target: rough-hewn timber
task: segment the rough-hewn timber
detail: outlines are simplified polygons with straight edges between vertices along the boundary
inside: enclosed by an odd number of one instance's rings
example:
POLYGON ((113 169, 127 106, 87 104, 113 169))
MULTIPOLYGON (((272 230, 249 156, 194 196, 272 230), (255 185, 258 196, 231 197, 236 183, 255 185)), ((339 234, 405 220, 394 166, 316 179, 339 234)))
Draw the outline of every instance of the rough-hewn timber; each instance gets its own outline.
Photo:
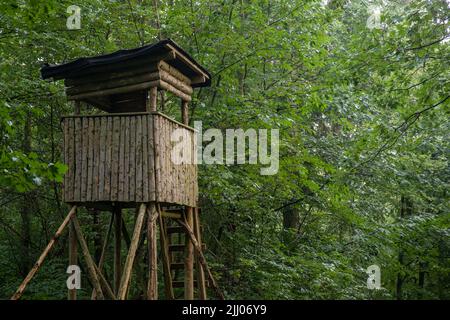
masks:
POLYGON ((64 185, 64 198, 67 203, 128 202, 134 203, 155 201, 196 207, 197 201, 197 173, 196 167, 193 163, 194 151, 194 130, 159 113, 109 114, 99 116, 69 116, 63 118, 65 142, 64 151, 65 162, 68 166, 68 171, 65 176, 64 185), (174 147, 182 137, 184 142, 188 141, 183 150, 190 160, 190 164, 174 162, 172 158, 174 147), (173 135, 176 130, 177 135, 173 135))

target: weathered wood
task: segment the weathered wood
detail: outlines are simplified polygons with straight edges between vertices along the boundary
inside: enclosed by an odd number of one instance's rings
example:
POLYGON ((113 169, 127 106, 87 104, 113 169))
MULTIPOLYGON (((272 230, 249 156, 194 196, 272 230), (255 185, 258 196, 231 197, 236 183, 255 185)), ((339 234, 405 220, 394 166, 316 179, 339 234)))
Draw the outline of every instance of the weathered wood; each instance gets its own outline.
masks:
POLYGON ((150 88, 149 93, 148 99, 146 103, 147 108, 146 109, 147 111, 152 112, 156 112, 157 110, 157 93, 158 91, 156 86, 150 88))
MULTIPOLYGON (((69 261, 69 265, 78 265, 77 244, 77 240, 76 236, 75 231, 72 225, 70 225, 69 232, 69 261)), ((77 290, 75 289, 68 289, 68 300, 76 300, 77 298, 77 290)))
POLYGON ((28 274, 18 288, 15 293, 11 298, 11 300, 15 300, 20 299, 25 289, 28 284, 32 279, 41 266, 47 255, 61 235, 66 226, 70 222, 72 217, 74 216, 76 212, 77 206, 73 206, 53 237, 48 244, 28 274))
POLYGON ((156 201, 156 189, 155 182, 156 184, 155 173, 155 157, 154 130, 153 126, 154 124, 153 120, 153 116, 147 116, 147 127, 148 137, 147 141, 148 161, 148 180, 149 182, 148 201, 156 201))
POLYGON ((120 140, 121 131, 120 122, 120 117, 113 117, 113 126, 112 147, 111 180, 111 190, 110 201, 118 201, 118 193, 119 185, 118 181, 119 173, 119 162, 120 140))
POLYGON ((81 102, 79 101, 75 101, 74 104, 74 113, 75 115, 79 115, 81 111, 81 102))
POLYGON ((99 170, 99 177, 98 200, 109 200, 109 195, 108 190, 105 190, 106 160, 106 154, 107 146, 106 142, 108 134, 107 130, 107 126, 108 118, 100 118, 100 155, 99 160, 100 160, 99 164, 101 164, 99 170))
POLYGON ((139 210, 136 220, 135 227, 128 254, 125 263, 120 285, 119 290, 117 297, 120 301, 126 299, 129 283, 131 277, 131 273, 137 248, 141 233, 146 211, 146 204, 141 204, 139 210))
POLYGON ((164 71, 168 73, 179 80, 188 85, 191 85, 191 79, 182 73, 177 69, 166 62, 165 61, 161 61, 160 63, 159 61, 159 68, 164 71))
POLYGON ((109 284, 97 265, 94 263, 93 265, 94 267, 100 282, 101 286, 105 291, 108 297, 113 300, 116 300, 116 298, 109 284))
POLYGON ((81 134, 81 190, 80 197, 82 198, 86 198, 87 196, 87 180, 88 172, 87 168, 88 146, 89 134, 88 119, 86 118, 80 118, 81 120, 81 127, 82 125, 81 134))
POLYGON ((105 167, 105 176, 104 195, 106 201, 106 197, 111 200, 111 187, 112 165, 112 143, 113 121, 113 117, 108 117, 107 120, 107 130, 106 145, 104 146, 106 150, 105 161, 104 165, 105 167))
POLYGON ((167 72, 162 70, 161 70, 159 75, 161 80, 165 81, 166 82, 182 92, 188 95, 192 95, 193 91, 192 87, 188 84, 178 79, 167 72))
POLYGON ((119 163, 118 178, 118 182, 117 201, 128 201, 128 195, 125 196, 124 191, 125 180, 128 180, 128 176, 125 175, 125 148, 126 144, 125 139, 125 130, 126 126, 125 122, 126 118, 124 117, 119 117, 120 122, 119 127, 120 125, 120 135, 118 153, 119 151, 118 159, 119 163))
MULTIPOLYGON (((114 213, 112 213, 111 216, 106 235, 104 239, 104 240, 100 257, 98 264, 98 269, 102 272, 105 259, 106 255, 106 251, 108 247, 110 238, 111 235, 114 222, 114 213)), ((95 300, 96 298, 96 294, 95 289, 93 289, 91 295, 91 300, 95 300)))
POLYGON ((137 84, 150 81, 159 80, 160 76, 159 71, 154 72, 129 75, 125 77, 117 78, 112 79, 99 82, 91 83, 85 83, 72 87, 66 89, 66 94, 70 96, 82 94, 96 91, 109 89, 121 87, 128 85, 137 84))
POLYGON ((128 166, 129 170, 129 197, 130 201, 136 201, 136 148, 137 143, 136 138, 136 120, 137 116, 134 117, 130 117, 130 133, 129 139, 130 139, 129 143, 130 147, 129 160, 128 166))
POLYGON ((139 115, 136 119, 136 158, 135 167, 136 183, 135 190, 136 202, 143 202, 142 192, 143 192, 143 181, 142 172, 143 174, 142 165, 142 160, 143 156, 142 152, 143 150, 142 135, 142 119, 139 115))
POLYGON ((115 235, 114 242, 114 293, 118 294, 120 286, 122 270, 121 265, 121 243, 122 243, 121 239, 123 224, 122 216, 120 207, 116 206, 113 210, 114 222, 114 237, 115 235))
POLYGON ((91 180, 92 186, 92 199, 99 199, 99 174, 101 165, 100 158, 100 139, 101 129, 99 125, 101 118, 93 118, 94 132, 94 138, 92 143, 93 153, 94 157, 93 158, 94 163, 93 165, 92 182, 91 180))
POLYGON ((101 90, 90 92, 67 96, 68 100, 79 100, 86 99, 91 97, 108 96, 123 93, 137 91, 141 90, 145 90, 152 87, 159 86, 161 80, 156 80, 154 81, 149 81, 137 84, 127 85, 120 87, 108 89, 101 90))
POLYGON ((165 90, 170 92, 184 100, 188 101, 189 103, 191 100, 191 96, 174 87, 174 86, 163 80, 159 80, 158 83, 158 87, 165 90))
POLYGON ((177 58, 181 60, 200 75, 206 78, 209 78, 208 74, 206 73, 196 65, 188 58, 174 47, 170 44, 166 44, 165 46, 175 52, 177 58))
POLYGON ((123 128, 124 132, 121 134, 124 135, 125 150, 124 159, 124 183, 123 198, 127 200, 125 201, 129 201, 133 198, 130 194, 129 188, 130 172, 129 160, 130 158, 130 130, 133 130, 133 128, 130 128, 130 117, 123 117, 124 120, 125 118, 125 128, 123 128))
POLYGON ((90 254, 86 241, 84 237, 76 215, 72 215, 72 223, 74 227, 80 246, 82 252, 88 269, 88 274, 92 284, 96 291, 97 297, 101 300, 105 299, 102 291, 100 282, 97 273, 94 262, 90 254))
MULTIPOLYGON (((206 300, 207 298, 206 287, 205 276, 202 264, 200 262, 199 254, 196 250, 195 254, 196 260, 197 277, 198 295, 200 300, 206 300)), ((198 208, 194 208, 194 232, 199 245, 202 249, 202 238, 199 217, 199 212, 198 208)))
POLYGON ((89 131, 88 144, 88 148, 87 163, 88 161, 87 170, 88 170, 87 174, 88 180, 87 178, 87 183, 86 200, 88 201, 92 201, 93 199, 93 183, 92 185, 93 177, 93 172, 95 164, 94 161, 94 140, 95 136, 94 131, 95 130, 94 125, 94 119, 92 118, 88 118, 84 119, 88 122, 89 131))
POLYGON ((147 230, 148 252, 148 275, 147 298, 150 300, 154 300, 158 299, 158 294, 157 259, 156 218, 158 215, 155 204, 151 202, 147 209, 147 230))
POLYGON ((151 73, 160 69, 160 62, 156 63, 150 63, 144 66, 140 66, 138 70, 134 69, 122 70, 114 71, 106 73, 99 73, 88 76, 90 77, 85 77, 65 79, 64 83, 67 88, 74 87, 87 84, 95 84, 99 82, 108 81, 115 79, 125 78, 127 77, 136 75, 138 73, 151 73))
MULTIPOLYGON (((136 70, 142 69, 142 66, 148 65, 150 69, 154 63, 158 63, 162 60, 165 61, 169 61, 175 59, 176 55, 174 51, 170 51, 160 55, 156 55, 152 57, 143 59, 137 59, 133 61, 111 66, 112 65, 108 65, 97 67, 94 69, 88 69, 83 73, 78 73, 75 77, 65 80, 65 84, 68 86, 82 83, 88 79, 96 79, 92 81, 101 81, 107 78, 94 78, 98 75, 111 75, 122 72, 133 71, 136 73, 136 70)), ((61 79, 58 77, 54 77, 55 80, 61 79)))
MULTIPOLYGON (((160 213, 158 219, 159 220, 160 234, 160 242, 161 246, 162 260, 164 276, 164 283, 165 295, 166 299, 174 300, 174 294, 172 284, 172 279, 170 267, 170 261, 168 247, 169 247, 168 242, 166 229, 164 219, 160 213)), ((161 212, 159 208, 159 212, 161 212)))
MULTIPOLYGON (((174 142, 171 142, 172 134, 175 130, 181 130, 184 142, 193 141, 195 132, 187 126, 158 113, 139 113, 127 116, 119 114, 99 117, 95 116, 69 117, 64 118, 65 135, 67 139, 64 152, 69 169, 66 176, 64 193, 66 202, 88 203, 111 202, 120 202, 124 203, 157 201, 192 206, 196 206, 196 165, 187 163, 175 164, 171 159, 174 142)), ((187 143, 184 151, 190 159, 195 150, 192 144, 187 143)))
MULTIPOLYGON (((194 262, 194 250, 192 241, 189 235, 186 235, 185 246, 186 244, 185 259, 185 286, 184 291, 185 289, 185 300, 194 300, 194 274, 193 270, 194 262)), ((193 225, 193 207, 185 207, 185 222, 191 229, 193 225)))
POLYGON ((148 138, 149 140, 148 133, 149 128, 148 125, 148 116, 142 116, 142 145, 142 202, 149 202, 150 198, 149 181, 151 178, 149 175, 149 160, 150 156, 148 150, 148 138))
POLYGON ((74 154, 75 162, 75 168, 74 173, 75 177, 74 190, 74 198, 76 199, 80 199, 81 197, 81 179, 82 169, 81 171, 82 163, 82 154, 81 149, 82 151, 81 136, 82 138, 81 131, 81 119, 79 118, 75 118, 75 128, 74 132, 75 136, 75 156, 74 154))
POLYGON ((181 220, 175 220, 182 226, 183 226, 193 244, 196 251, 198 253, 199 261, 202 264, 203 268, 207 275, 210 284, 213 288, 219 298, 219 299, 224 300, 224 296, 220 289, 219 288, 208 266, 206 259, 203 254, 202 249, 200 245, 196 239, 194 232, 188 224, 184 221, 180 219, 181 220))

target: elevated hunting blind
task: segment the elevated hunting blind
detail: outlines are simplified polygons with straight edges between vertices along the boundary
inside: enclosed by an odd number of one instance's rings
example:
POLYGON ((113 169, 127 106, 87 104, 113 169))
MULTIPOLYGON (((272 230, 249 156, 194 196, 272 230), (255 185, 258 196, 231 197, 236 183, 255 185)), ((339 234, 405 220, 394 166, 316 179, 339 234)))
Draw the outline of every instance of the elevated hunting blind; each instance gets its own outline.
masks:
MULTIPOLYGON (((184 294, 184 299, 193 299, 196 292, 199 299, 206 299, 206 284, 209 283, 216 293, 222 296, 208 268, 202 249, 198 204, 197 169, 194 160, 196 150, 194 129, 189 127, 188 107, 194 87, 210 86, 210 74, 173 41, 169 39, 155 44, 129 50, 121 50, 111 54, 79 59, 62 65, 46 65, 41 70, 43 79, 64 80, 68 100, 74 101, 74 114, 62 117, 64 136, 64 161, 68 167, 63 184, 64 201, 73 206, 53 240, 48 246, 13 297, 18 299, 66 225, 71 223, 69 238, 69 265, 77 265, 77 252, 79 244, 86 263, 89 277, 93 287, 92 298, 127 299, 134 262, 141 246, 146 243, 148 248, 146 273, 137 264, 136 277, 147 286, 141 290, 145 299, 158 299, 157 228, 158 224, 165 293, 165 298, 174 299, 184 294), (111 219, 99 261, 93 261, 76 215, 78 207, 111 212, 111 219), (181 123, 158 111, 158 91, 167 91, 181 99, 181 123), (191 158, 182 163, 174 162, 171 157, 173 145, 171 136, 175 129, 185 142, 183 152, 191 158), (113 286, 109 284, 103 272, 108 241, 114 232, 113 286), (136 208, 137 213, 131 240, 126 231, 122 215, 123 208, 136 208), (96 114, 81 114, 81 101, 105 112, 96 114), (121 258, 122 240, 127 242, 128 252, 125 262, 121 258), (194 264, 197 270, 194 275, 194 264)), ((70 289, 68 299, 76 299, 76 290, 70 289)))

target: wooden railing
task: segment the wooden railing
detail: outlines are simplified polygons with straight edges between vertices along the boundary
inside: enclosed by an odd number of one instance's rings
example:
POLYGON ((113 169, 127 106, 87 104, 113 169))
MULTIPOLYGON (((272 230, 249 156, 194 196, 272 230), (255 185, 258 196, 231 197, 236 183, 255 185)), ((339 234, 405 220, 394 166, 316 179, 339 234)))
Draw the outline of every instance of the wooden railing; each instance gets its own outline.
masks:
POLYGON ((109 202, 129 202, 133 203, 157 201, 167 203, 186 205, 195 207, 197 203, 197 169, 192 160, 195 153, 193 129, 175 121, 160 113, 124 113, 120 114, 84 115, 67 116, 62 119, 64 131, 64 160, 68 167, 64 182, 64 201, 70 203, 109 202), (188 163, 177 164, 172 161, 172 151, 176 142, 172 142, 172 136, 175 130, 188 142, 183 147, 183 152, 187 152, 192 157, 188 163))

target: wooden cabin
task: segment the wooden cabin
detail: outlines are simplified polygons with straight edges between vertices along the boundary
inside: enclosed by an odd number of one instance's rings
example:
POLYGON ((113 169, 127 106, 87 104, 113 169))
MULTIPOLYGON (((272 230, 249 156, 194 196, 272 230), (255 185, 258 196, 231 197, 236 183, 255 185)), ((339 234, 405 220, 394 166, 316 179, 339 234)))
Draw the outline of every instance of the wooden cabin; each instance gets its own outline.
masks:
POLYGON ((47 65, 41 69, 43 79, 64 80, 68 100, 75 101, 75 114, 63 117, 62 121, 64 130, 64 160, 68 167, 64 182, 64 200, 68 203, 76 203, 94 207, 109 203, 121 203, 122 207, 132 207, 139 203, 156 202, 197 207, 198 190, 197 185, 197 169, 192 158, 191 163, 175 164, 170 158, 173 145, 171 134, 177 129, 181 132, 190 150, 182 150, 192 157, 196 155, 194 135, 194 129, 188 126, 188 107, 194 87, 210 86, 210 74, 173 41, 169 39, 154 44, 130 50, 121 50, 111 54, 87 58, 81 58, 69 63, 53 66, 47 65), (157 98, 159 90, 167 91, 180 98, 182 124, 157 111, 157 98), (87 103, 104 112, 93 115, 82 115, 79 102, 87 103))

